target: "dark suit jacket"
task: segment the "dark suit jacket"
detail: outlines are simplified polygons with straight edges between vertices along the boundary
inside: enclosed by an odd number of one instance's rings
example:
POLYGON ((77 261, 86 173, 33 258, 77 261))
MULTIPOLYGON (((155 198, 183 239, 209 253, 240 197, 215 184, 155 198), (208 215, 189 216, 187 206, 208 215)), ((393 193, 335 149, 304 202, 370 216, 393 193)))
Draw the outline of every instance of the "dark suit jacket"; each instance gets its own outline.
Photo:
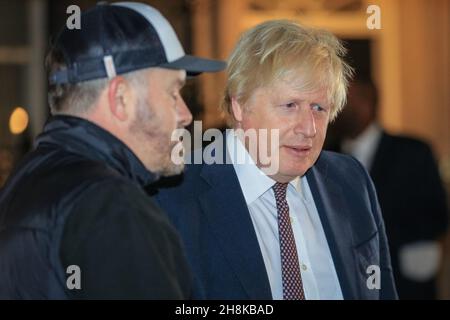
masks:
POLYGON ((448 210, 446 201, 445 190, 439 176, 438 168, 431 150, 428 145, 416 139, 402 136, 395 136, 383 133, 376 151, 370 173, 377 190, 388 234, 394 272, 401 298, 409 298, 430 299, 436 297, 435 278, 425 282, 417 282, 407 278, 400 272, 398 256, 399 249, 406 244, 422 240, 434 240, 443 235, 448 225, 448 210))
POLYGON ((447 227, 448 221, 448 214, 446 202, 445 190, 440 179, 438 168, 430 148, 427 144, 415 139, 401 136, 395 136, 383 133, 375 155, 373 163, 370 169, 370 174, 376 186, 386 225, 390 235, 389 239, 392 246, 400 246, 404 244, 420 240, 431 240, 443 235, 447 227))
MULTIPOLYGON (((272 299, 270 286, 263 259, 247 206, 232 164, 187 165, 182 183, 176 187, 160 190, 156 197, 162 208, 166 211, 182 237, 189 262, 194 272, 195 281, 194 298, 217 299, 272 299)), ((368 175, 359 162, 350 157, 323 151, 316 164, 306 174, 322 223, 334 262, 344 299, 395 299, 397 295, 393 280, 389 253, 384 226, 374 188, 368 175), (367 280, 369 276, 366 272, 369 265, 378 265, 381 270, 381 290, 367 288, 367 280)))

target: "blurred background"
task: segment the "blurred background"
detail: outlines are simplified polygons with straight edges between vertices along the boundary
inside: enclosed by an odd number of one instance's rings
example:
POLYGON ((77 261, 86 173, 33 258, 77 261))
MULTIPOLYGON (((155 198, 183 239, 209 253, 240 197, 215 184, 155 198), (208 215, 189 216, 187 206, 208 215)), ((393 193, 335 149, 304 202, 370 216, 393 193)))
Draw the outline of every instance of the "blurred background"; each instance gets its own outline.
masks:
MULTIPOLYGON (((241 32, 267 19, 286 18, 308 25, 327 29, 343 40, 349 50, 348 61, 355 69, 357 75, 372 80, 378 90, 377 116, 379 124, 389 133, 417 138, 427 143, 432 150, 447 197, 450 193, 450 0, 221 0, 150 0, 144 1, 159 9, 173 25, 187 52, 206 57, 227 59, 241 32), (369 5, 378 5, 381 11, 381 29, 369 29, 366 23, 371 13, 366 12, 369 5)), ((49 114, 46 99, 46 77, 43 66, 44 57, 51 39, 65 23, 70 14, 66 12, 68 6, 77 4, 82 10, 96 4, 94 0, 0 0, 0 187, 18 162, 32 147, 34 138, 40 131, 49 114)), ((225 124, 218 107, 224 85, 225 73, 203 75, 189 81, 184 91, 185 98, 196 120, 203 120, 203 130, 214 127, 224 128, 225 124)), ((437 298, 450 299, 450 240, 448 235, 439 234, 437 238, 443 253, 439 263, 437 278, 437 298)), ((326 146, 339 139, 339 130, 332 126, 326 146)), ((411 176, 411 185, 415 178, 411 176)))

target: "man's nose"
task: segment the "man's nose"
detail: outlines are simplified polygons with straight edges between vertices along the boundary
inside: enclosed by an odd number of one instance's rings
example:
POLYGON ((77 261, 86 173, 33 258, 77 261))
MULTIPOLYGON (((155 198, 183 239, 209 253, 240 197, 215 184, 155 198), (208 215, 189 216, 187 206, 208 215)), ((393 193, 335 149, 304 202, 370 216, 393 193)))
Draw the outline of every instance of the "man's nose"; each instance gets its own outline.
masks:
POLYGON ((193 119, 193 117, 190 111, 184 101, 184 99, 180 97, 180 101, 178 105, 177 106, 177 110, 178 124, 180 124, 184 127, 188 126, 192 121, 193 119))
POLYGON ((312 138, 317 134, 315 120, 313 112, 309 106, 305 106, 301 108, 300 107, 299 114, 296 119, 296 124, 294 128, 294 133, 297 134, 301 134, 305 137, 308 138, 312 138))

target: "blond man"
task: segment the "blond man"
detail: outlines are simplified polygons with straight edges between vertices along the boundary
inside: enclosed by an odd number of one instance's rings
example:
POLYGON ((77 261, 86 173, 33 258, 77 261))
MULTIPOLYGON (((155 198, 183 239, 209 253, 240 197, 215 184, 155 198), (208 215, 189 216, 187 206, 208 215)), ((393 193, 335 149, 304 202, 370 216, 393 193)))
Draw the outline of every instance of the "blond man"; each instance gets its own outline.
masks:
MULTIPOLYGON (((224 135, 225 154, 228 161, 224 164, 196 164, 188 166, 183 183, 175 188, 160 191, 158 199, 182 235, 189 261, 196 276, 196 297, 210 299, 396 299, 396 294, 384 226, 373 184, 363 167, 353 158, 322 150, 328 124, 335 118, 345 103, 347 84, 352 69, 343 61, 345 50, 337 38, 328 32, 305 27, 289 21, 278 20, 262 23, 243 34, 228 62, 228 77, 222 106, 232 130, 224 135), (277 170, 269 172, 262 156, 267 151, 277 170), (256 135, 256 148, 251 148, 252 138, 256 135), (277 134, 261 134, 263 129, 277 134)), ((214 143, 207 148, 220 148, 214 143)))

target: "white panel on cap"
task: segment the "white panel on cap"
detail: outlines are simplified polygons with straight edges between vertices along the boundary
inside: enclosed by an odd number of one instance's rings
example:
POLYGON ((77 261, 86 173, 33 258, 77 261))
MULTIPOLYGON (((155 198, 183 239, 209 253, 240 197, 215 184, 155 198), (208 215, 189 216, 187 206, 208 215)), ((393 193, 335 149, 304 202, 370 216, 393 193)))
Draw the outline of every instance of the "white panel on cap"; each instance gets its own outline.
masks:
POLYGON ((148 20, 154 28, 158 34, 164 49, 168 62, 174 61, 184 56, 185 53, 181 45, 175 32, 169 22, 163 17, 159 11, 148 5, 140 3, 130 2, 120 2, 112 4, 115 5, 129 8, 137 12, 148 20))

